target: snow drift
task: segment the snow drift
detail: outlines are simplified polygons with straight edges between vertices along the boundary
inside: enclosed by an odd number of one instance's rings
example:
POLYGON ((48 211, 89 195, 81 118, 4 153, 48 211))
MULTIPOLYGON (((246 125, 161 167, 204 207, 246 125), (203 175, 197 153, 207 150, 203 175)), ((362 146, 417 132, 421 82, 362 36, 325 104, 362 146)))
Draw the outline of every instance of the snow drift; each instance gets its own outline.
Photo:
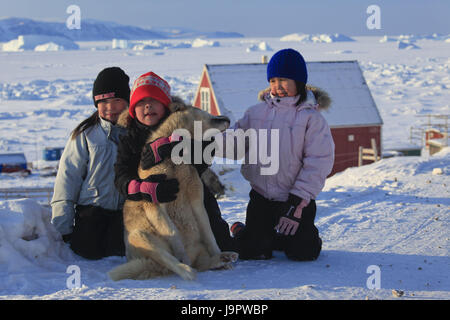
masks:
POLYGON ((59 233, 50 223, 51 213, 49 209, 46 209, 33 200, 27 199, 0 201, 0 263, 4 269, 11 273, 20 272, 27 268, 51 267, 56 262, 70 254, 64 246, 59 233))
POLYGON ((58 79, 50 81, 39 79, 36 80, 16 83, 0 84, 0 98, 6 100, 42 100, 60 97, 65 97, 70 101, 77 101, 73 105, 88 104, 92 104, 92 98, 91 93, 93 80, 89 79, 69 80, 64 80, 58 79))

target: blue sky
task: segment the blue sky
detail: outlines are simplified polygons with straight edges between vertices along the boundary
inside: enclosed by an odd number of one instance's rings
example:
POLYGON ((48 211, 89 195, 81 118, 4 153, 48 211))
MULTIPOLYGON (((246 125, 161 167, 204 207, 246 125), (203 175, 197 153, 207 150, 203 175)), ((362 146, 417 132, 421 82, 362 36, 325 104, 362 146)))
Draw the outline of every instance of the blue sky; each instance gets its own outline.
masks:
POLYGON ((66 10, 68 6, 74 4, 81 8, 81 19, 88 18, 118 22, 124 24, 145 27, 184 27, 204 31, 236 31, 248 36, 280 36, 292 33, 340 33, 348 35, 420 34, 441 33, 450 34, 450 0, 219 0, 96 0, 0 0, 0 17, 22 17, 50 21, 65 21, 68 16, 66 10), (366 25, 366 21, 369 16, 366 12, 367 7, 373 4, 379 5, 381 12, 381 30, 369 30, 366 25))

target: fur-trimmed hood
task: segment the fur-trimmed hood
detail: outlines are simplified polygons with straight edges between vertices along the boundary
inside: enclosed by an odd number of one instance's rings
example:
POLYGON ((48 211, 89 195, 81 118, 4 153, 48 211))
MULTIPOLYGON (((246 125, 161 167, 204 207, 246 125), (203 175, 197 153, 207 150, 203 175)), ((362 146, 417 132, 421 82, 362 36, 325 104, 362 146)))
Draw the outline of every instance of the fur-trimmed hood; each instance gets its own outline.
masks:
MULTIPOLYGON (((320 88, 309 85, 306 85, 306 90, 312 92, 316 101, 318 108, 320 111, 329 109, 332 101, 327 92, 320 88)), ((267 88, 263 90, 261 90, 258 94, 258 100, 263 101, 267 101, 267 99, 270 99, 270 87, 267 88)))

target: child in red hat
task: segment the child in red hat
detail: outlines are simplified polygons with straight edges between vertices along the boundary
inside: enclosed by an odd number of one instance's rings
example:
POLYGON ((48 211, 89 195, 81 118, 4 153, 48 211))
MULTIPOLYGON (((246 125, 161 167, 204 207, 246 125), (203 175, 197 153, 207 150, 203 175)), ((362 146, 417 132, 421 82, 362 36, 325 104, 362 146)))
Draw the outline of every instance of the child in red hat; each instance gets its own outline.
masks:
POLYGON ((129 113, 132 118, 136 118, 141 123, 147 126, 156 126, 167 114, 168 109, 166 109, 171 101, 170 90, 170 85, 163 79, 153 72, 149 72, 142 75, 135 81, 132 89, 130 102, 129 113))
MULTIPOLYGON (((134 83, 131 92, 129 109, 119 118, 119 124, 127 128, 127 135, 122 138, 119 144, 117 160, 115 166, 115 183, 118 190, 129 199, 134 200, 140 200, 144 199, 156 203, 173 201, 176 197, 178 190, 178 182, 174 179, 166 180, 165 177, 157 176, 151 176, 143 181, 138 176, 137 171, 141 157, 141 152, 150 133, 157 128, 160 122, 168 116, 170 112, 168 106, 171 101, 170 90, 170 85, 163 79, 153 72, 149 72, 140 76, 134 83)), ((143 163, 145 168, 149 168, 154 165, 167 154, 170 148, 170 143, 165 143, 161 140, 154 152, 151 148, 145 151, 146 159, 143 163)))
MULTIPOLYGON (((136 79, 131 90, 130 103, 129 109, 120 116, 118 124, 127 128, 127 135, 123 136, 119 144, 117 160, 115 166, 115 184, 120 193, 133 201, 145 200, 155 203, 169 202, 175 200, 179 189, 177 179, 166 179, 166 175, 156 175, 150 176, 143 180, 139 178, 137 171, 140 164, 144 171, 170 157, 172 149, 179 141, 172 141, 170 137, 161 137, 149 143, 146 141, 149 136, 170 114, 169 106, 173 99, 178 103, 183 102, 177 97, 172 98, 170 92, 170 85, 162 78, 152 72, 148 72, 136 79)), ((204 204, 209 217, 211 227, 220 248, 228 251, 234 249, 234 240, 230 236, 228 224, 221 217, 221 212, 214 196, 204 184, 204 204)), ((207 167, 207 163, 194 164, 200 176, 207 167)), ((212 142, 208 141, 203 145, 203 149, 212 142)))

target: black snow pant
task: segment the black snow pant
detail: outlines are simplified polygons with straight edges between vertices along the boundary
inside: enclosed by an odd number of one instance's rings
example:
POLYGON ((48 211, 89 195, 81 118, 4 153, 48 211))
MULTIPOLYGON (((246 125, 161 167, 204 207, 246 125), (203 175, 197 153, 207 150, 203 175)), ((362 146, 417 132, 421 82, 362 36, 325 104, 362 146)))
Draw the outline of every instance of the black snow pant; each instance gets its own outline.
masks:
POLYGON ((222 251, 237 251, 236 242, 236 238, 231 237, 228 223, 224 220, 222 218, 220 209, 216 199, 205 184, 203 184, 204 194, 204 205, 208 216, 212 231, 215 237, 217 243, 219 247, 222 251))
POLYGON ((245 226, 243 230, 237 234, 238 250, 241 259, 271 259, 273 250, 284 251, 287 257, 292 260, 305 261, 317 259, 320 253, 322 241, 319 236, 318 230, 314 224, 316 212, 316 205, 314 200, 311 200, 308 206, 303 209, 302 216, 297 232, 293 236, 278 234, 274 228, 278 224, 280 217, 286 213, 282 212, 285 207, 284 202, 272 201, 265 198, 254 190, 250 191, 250 200, 248 204, 245 226))
POLYGON ((88 259, 100 259, 109 256, 125 256, 123 217, 122 210, 108 210, 97 206, 89 205, 85 206, 77 205, 76 208, 74 229, 71 237, 70 244, 71 249, 77 254, 88 259))

